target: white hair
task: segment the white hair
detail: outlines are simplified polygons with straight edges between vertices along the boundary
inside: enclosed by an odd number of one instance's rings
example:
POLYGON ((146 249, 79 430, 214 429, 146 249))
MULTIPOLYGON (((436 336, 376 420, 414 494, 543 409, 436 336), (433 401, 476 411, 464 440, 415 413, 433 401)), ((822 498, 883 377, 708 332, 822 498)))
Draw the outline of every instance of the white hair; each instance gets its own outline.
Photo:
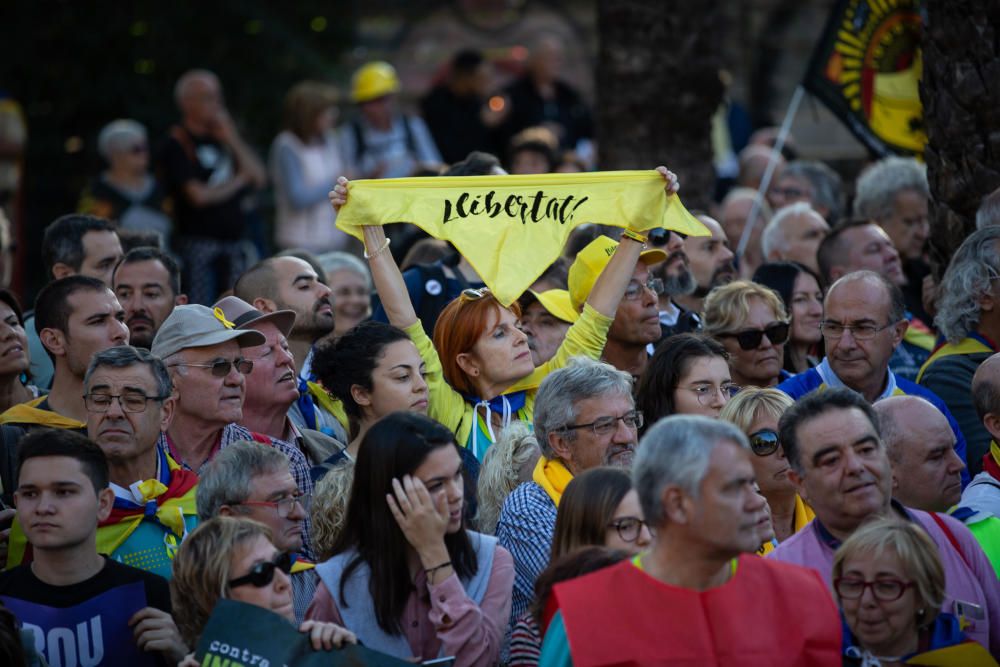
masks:
POLYGON ((147 132, 144 126, 135 120, 127 119, 117 119, 107 124, 100 132, 97 139, 97 146, 99 154, 106 160, 110 160, 111 154, 121 148, 130 141, 138 139, 146 142, 147 132))
POLYGON ((778 211, 766 226, 763 231, 761 240, 762 252, 765 261, 770 261, 772 251, 784 252, 787 248, 787 233, 784 228, 786 220, 790 220, 804 215, 814 215, 822 221, 822 216, 812 208, 809 202, 800 201, 793 203, 778 210, 778 211))

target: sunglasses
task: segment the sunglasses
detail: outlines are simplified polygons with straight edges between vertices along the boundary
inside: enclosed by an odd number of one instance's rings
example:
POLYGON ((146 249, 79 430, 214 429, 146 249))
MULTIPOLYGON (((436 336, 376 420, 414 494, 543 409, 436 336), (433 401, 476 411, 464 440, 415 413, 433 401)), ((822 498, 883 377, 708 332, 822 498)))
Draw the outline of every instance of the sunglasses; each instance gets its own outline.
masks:
POLYGON ((673 231, 662 228, 657 228, 650 231, 647 238, 648 244, 654 247, 661 247, 665 246, 669 243, 671 233, 676 234, 682 241, 686 239, 688 235, 675 231, 673 231))
POLYGON ((786 322, 780 322, 771 325, 762 330, 756 329, 743 331, 732 333, 721 333, 717 336, 728 337, 735 337, 741 349, 746 351, 753 350, 759 347, 765 334, 772 345, 779 345, 787 342, 790 331, 790 324, 786 322))
POLYGON ((262 588, 272 583, 276 569, 280 569, 284 574, 288 575, 296 559, 293 553, 284 552, 277 555, 273 561, 266 561, 255 565, 248 574, 228 581, 228 587, 233 588, 249 584, 257 588, 262 588))
POLYGON ((184 366, 210 369, 213 376, 222 378, 227 376, 234 365, 238 372, 244 375, 251 374, 253 367, 253 361, 242 357, 240 357, 234 360, 220 359, 207 363, 202 363, 180 362, 169 364, 172 366, 184 366))
POLYGON ((475 301, 484 298, 490 294, 489 287, 477 288, 479 289, 468 288, 463 290, 460 295, 462 300, 471 301, 475 301))
POLYGON ((780 440, 778 434, 774 431, 770 429, 764 429, 749 435, 751 449, 755 455, 763 457, 770 455, 777 451, 780 444, 780 440))

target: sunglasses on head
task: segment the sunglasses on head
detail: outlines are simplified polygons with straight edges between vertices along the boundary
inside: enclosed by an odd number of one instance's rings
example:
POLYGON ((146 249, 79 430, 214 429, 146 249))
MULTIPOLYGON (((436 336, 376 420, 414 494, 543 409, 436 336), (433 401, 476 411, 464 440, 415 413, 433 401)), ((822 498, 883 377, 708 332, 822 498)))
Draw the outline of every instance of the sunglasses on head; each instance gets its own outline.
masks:
POLYGON ((483 298, 490 294, 489 288, 484 287, 476 289, 472 288, 467 288, 462 291, 460 296, 464 300, 471 301, 475 301, 483 298))
POLYGON ((233 588, 249 584, 257 588, 262 588, 272 583, 276 569, 279 569, 288 576, 295 561, 294 554, 285 552, 277 555, 273 561, 267 561, 254 565, 248 574, 228 581, 229 588, 233 588))
POLYGON ((757 329, 740 331, 741 332, 719 334, 720 336, 735 337, 741 349, 746 350, 752 350, 759 347, 765 334, 772 345, 779 345, 787 342, 790 331, 790 324, 786 322, 780 322, 771 325, 762 330, 757 329))
POLYGON ((763 429, 750 435, 749 439, 752 452, 758 456, 767 456, 776 452, 781 443, 778 435, 774 430, 768 429, 763 429))

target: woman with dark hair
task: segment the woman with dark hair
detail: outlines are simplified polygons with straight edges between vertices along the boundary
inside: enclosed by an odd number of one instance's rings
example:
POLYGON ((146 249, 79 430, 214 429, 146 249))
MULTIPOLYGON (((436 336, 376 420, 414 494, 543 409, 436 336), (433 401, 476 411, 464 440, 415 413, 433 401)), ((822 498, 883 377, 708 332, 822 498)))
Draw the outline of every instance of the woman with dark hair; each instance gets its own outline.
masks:
MULTIPOLYGON (((572 356, 600 357, 607 341, 607 333, 626 291, 639 295, 649 288, 633 278, 645 246, 645 233, 625 229, 614 251, 575 307, 582 309, 579 319, 571 326, 555 357, 536 369, 524 333, 517 328, 520 310, 516 303, 507 308, 486 288, 465 290, 439 314, 431 342, 417 317, 403 278, 389 250, 390 243, 382 226, 363 226, 366 253, 376 288, 390 323, 406 331, 416 345, 427 366, 431 404, 429 414, 455 433, 459 443, 470 450, 480 462, 500 431, 515 420, 532 422, 537 388, 548 373, 565 365, 572 356)), ((335 210, 347 203, 349 181, 341 176, 329 198, 335 210)), ((677 190, 676 176, 663 167, 658 167, 668 196, 677 190)))
POLYGON ((28 384, 28 372, 30 365, 29 351, 22 311, 17 299, 7 290, 0 289, 0 413, 15 405, 37 398, 38 393, 36 388, 28 384))
POLYGON ((822 341, 820 326, 823 315, 823 292, 820 279, 810 268, 796 262, 774 262, 761 265, 753 275, 753 282, 769 287, 780 296, 790 316, 791 329, 784 353, 784 370, 794 374, 805 371, 818 364, 822 355, 815 354, 822 341))
POLYGON ((553 538, 551 560, 556 559, 581 547, 591 545, 602 545, 636 554, 650 544, 651 536, 643 518, 637 494, 633 488, 630 476, 620 468, 600 467, 591 469, 574 477, 567 486, 560 501, 553 538))
POLYGON ((321 580, 306 618, 339 623, 355 633, 365 646, 406 660, 416 656, 421 660, 454 656, 456 667, 493 664, 497 659, 509 616, 514 573, 512 556, 491 537, 464 529, 464 489, 461 459, 453 432, 421 414, 398 412, 383 418, 366 432, 359 450, 346 520, 333 549, 334 556, 315 568, 321 580))
POLYGON ((659 345, 639 381, 635 407, 643 413, 645 425, 650 426, 660 419, 673 414, 694 414, 717 418, 722 408, 740 388, 732 382, 728 360, 729 356, 721 343, 702 334, 685 333, 672 336, 659 345))

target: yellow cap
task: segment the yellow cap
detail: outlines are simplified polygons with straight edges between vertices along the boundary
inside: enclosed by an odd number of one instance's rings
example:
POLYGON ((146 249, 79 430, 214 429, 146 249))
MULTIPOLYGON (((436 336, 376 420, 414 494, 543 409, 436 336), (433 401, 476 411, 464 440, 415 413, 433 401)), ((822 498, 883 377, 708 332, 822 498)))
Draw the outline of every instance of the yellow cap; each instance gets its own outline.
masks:
POLYGON ((569 291, 561 289, 554 289, 541 292, 530 290, 520 299, 523 309, 535 301, 539 302, 548 313, 560 320, 573 324, 578 319, 579 313, 572 306, 569 291))
POLYGON ((351 97, 353 102, 358 103, 366 102, 400 90, 400 83, 396 72, 392 65, 383 61, 374 61, 364 65, 357 70, 352 79, 351 97))
MULTIPOLYGON (((606 236, 600 235, 578 253, 569 270, 568 283, 571 305, 576 311, 580 311, 590 293, 597 278, 607 265, 618 247, 619 243, 606 236)), ((657 264, 664 261, 667 257, 667 253, 659 249, 649 249, 641 252, 639 260, 647 265, 657 264)))

